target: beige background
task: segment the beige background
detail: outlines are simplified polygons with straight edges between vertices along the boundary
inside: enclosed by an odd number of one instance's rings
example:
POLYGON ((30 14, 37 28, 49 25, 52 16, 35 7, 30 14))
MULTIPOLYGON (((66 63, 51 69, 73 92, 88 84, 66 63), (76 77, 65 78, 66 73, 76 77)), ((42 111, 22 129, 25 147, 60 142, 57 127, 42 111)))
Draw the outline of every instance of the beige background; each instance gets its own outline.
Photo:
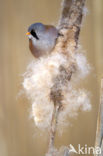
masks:
MULTIPOLYGON (((0 156, 43 156, 47 149, 47 132, 40 132, 34 125, 33 121, 29 118, 30 112, 30 103, 26 100, 24 96, 20 97, 18 94, 21 88, 22 77, 21 75, 25 72, 27 64, 34 58, 29 51, 28 46, 28 40, 25 34, 29 25, 34 22, 42 22, 48 24, 56 24, 59 17, 61 0, 0 0, 0 156)), ((84 50, 86 50, 87 57, 93 69, 92 73, 90 75, 80 86, 87 88, 91 92, 92 110, 91 112, 87 113, 80 112, 78 118, 72 121, 72 127, 67 127, 62 135, 56 137, 56 147, 60 148, 59 147, 63 145, 73 144, 76 148, 78 143, 82 145, 94 146, 95 138, 96 124, 97 112, 98 110, 99 98, 100 80, 103 75, 103 17, 103 10, 102 8, 103 4, 103 0, 87 0, 87 6, 89 11, 87 16, 83 24, 80 40, 84 50)))

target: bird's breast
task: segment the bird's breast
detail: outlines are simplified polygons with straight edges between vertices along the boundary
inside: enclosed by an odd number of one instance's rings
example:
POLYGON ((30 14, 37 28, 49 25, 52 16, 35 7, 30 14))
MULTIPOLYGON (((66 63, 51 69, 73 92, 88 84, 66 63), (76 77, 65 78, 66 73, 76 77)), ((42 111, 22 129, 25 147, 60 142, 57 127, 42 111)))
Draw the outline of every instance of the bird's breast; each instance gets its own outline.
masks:
POLYGON ((31 52, 34 56, 35 57, 37 58, 41 56, 41 54, 40 50, 37 49, 34 45, 31 39, 29 39, 29 48, 31 52))

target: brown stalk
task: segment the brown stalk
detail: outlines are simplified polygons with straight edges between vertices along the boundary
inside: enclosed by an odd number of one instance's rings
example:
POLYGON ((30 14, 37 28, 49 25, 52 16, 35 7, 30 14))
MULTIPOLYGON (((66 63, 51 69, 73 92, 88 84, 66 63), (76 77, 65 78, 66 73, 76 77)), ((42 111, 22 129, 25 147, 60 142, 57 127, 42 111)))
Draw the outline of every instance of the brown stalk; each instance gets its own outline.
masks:
MULTIPOLYGON (((101 87, 100 98, 100 102, 98 114, 97 123, 96 138, 95 145, 96 147, 100 147, 101 148, 101 152, 102 152, 100 155, 101 156, 103 156, 103 78, 101 80, 101 87)), ((96 153, 95 156, 97 156, 96 153)))
POLYGON ((76 67, 72 57, 72 61, 71 62, 72 53, 75 53, 78 46, 78 40, 81 27, 81 25, 83 14, 83 10, 85 3, 86 0, 63 0, 62 6, 62 10, 60 19, 58 25, 59 32, 60 36, 58 38, 57 43, 53 52, 57 52, 62 53, 68 57, 68 62, 70 59, 70 64, 67 70, 64 67, 60 66, 60 74, 53 80, 54 84, 54 85, 51 89, 50 98, 54 103, 54 110, 52 116, 50 131, 49 140, 49 144, 48 155, 51 156, 56 156, 55 153, 54 151, 53 153, 55 137, 57 124, 58 124, 58 117, 60 110, 62 106, 62 97, 63 99, 62 92, 61 83, 64 85, 66 85, 67 81, 70 81, 71 79, 72 73, 75 72, 76 67))

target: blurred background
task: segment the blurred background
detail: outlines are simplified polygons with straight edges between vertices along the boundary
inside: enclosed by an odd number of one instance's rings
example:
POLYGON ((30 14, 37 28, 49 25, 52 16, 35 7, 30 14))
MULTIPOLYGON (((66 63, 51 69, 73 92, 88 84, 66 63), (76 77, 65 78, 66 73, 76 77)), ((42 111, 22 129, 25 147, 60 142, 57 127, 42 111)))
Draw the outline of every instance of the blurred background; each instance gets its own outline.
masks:
MULTIPOLYGON (((4 0, 0 0, 0 64, 0 156, 44 156, 47 150, 48 140, 48 136, 47 132, 42 132, 35 127, 32 119, 30 119, 30 110, 31 106, 30 102, 26 99, 24 95, 20 96, 22 79, 22 75, 26 70, 27 65, 34 59, 29 51, 28 46, 28 40, 25 34, 29 25, 35 22, 42 22, 46 24, 52 24, 56 25, 58 21, 60 10, 61 0, 4 0)), ((88 9, 88 13, 84 21, 80 36, 80 42, 83 48, 86 52, 87 58, 92 67, 92 71, 88 78, 82 82, 81 86, 86 89, 90 91, 91 96, 92 110, 91 112, 80 112, 77 118, 72 120, 72 126, 68 126, 64 131, 61 136, 57 134, 56 139, 55 146, 58 148, 63 145, 67 146, 71 143, 75 148, 80 143, 82 147, 86 144, 89 146, 94 146, 95 140, 96 127, 98 108, 99 103, 100 85, 100 80, 103 75, 103 11, 103 0, 87 0, 86 4, 88 9)))

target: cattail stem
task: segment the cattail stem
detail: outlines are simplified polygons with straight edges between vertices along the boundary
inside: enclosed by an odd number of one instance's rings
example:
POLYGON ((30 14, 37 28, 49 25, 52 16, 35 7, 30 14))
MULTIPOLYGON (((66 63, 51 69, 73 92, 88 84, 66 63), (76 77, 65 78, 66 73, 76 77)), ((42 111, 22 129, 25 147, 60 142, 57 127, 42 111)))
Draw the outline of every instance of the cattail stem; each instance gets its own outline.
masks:
MULTIPOLYGON (((58 25, 59 33, 61 34, 58 38, 57 43, 55 47, 54 52, 61 52, 67 56, 69 62, 70 54, 68 58, 67 50, 68 51, 67 49, 69 49, 70 53, 75 53, 76 49, 77 49, 79 34, 80 31, 83 14, 83 10, 85 3, 86 0, 63 0, 61 16, 58 25)), ((74 62, 71 62, 70 65, 67 70, 62 67, 60 67, 60 74, 52 81, 54 81, 54 85, 51 89, 51 93, 50 97, 51 99, 54 103, 54 110, 52 116, 49 138, 49 143, 48 156, 55 156, 55 153, 53 152, 55 137, 57 124, 58 122, 58 115, 60 111, 62 98, 62 92, 61 83, 65 85, 67 81, 70 81, 72 74, 75 70, 74 71, 75 67, 74 62), (65 81, 63 78, 64 75, 62 74, 65 74, 65 81), (56 90, 55 88, 60 88, 56 90)), ((72 55, 71 56, 72 58, 72 55)))
POLYGON ((61 106, 58 105, 54 106, 54 111, 53 111, 51 125, 50 130, 50 134, 49 147, 48 151, 49 155, 50 156, 54 156, 54 143, 56 131, 57 121, 59 111, 60 107, 61 106))

